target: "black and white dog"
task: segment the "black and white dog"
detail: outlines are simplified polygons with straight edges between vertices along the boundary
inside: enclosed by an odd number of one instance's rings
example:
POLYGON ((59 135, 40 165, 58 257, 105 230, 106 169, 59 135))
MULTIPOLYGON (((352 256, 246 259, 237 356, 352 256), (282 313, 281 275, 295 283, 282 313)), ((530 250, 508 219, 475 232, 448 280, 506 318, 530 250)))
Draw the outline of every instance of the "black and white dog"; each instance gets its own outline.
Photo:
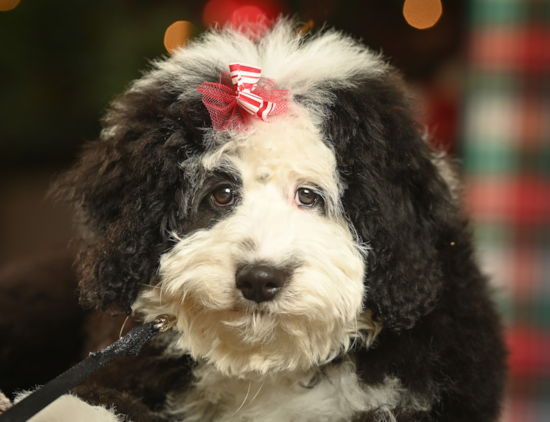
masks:
MULTIPOLYGON (((143 323, 165 313, 178 318, 174 328, 156 338, 141 357, 117 362, 34 417, 31 421, 328 421, 496 421, 505 385, 505 354, 499 321, 489 297, 487 283, 476 263, 467 221, 460 211, 458 183, 443 155, 430 149, 412 115, 410 101, 399 74, 376 54, 350 38, 331 30, 312 36, 297 35, 294 23, 282 19, 259 40, 231 28, 210 31, 155 67, 115 101, 104 119, 100 139, 87 145, 78 164, 58 180, 55 190, 76 205, 84 239, 76 264, 82 303, 92 308, 129 313, 143 323), (226 84, 228 65, 237 62, 259 67, 269 89, 282 89, 278 111, 266 118, 265 107, 253 116, 239 103, 228 118, 217 116, 198 87, 205 82, 239 94, 240 82, 253 100, 260 97, 247 67, 229 75, 236 85, 226 84)), ((88 332, 108 343, 109 335, 89 315, 88 332)))

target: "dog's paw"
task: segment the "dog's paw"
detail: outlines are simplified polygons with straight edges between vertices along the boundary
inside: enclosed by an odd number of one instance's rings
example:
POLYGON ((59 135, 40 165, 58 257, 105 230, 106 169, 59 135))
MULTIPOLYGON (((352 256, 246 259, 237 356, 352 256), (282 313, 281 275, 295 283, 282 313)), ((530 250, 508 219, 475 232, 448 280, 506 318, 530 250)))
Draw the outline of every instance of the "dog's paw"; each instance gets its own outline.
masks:
MULTIPOLYGON (((127 420, 122 416, 117 416, 113 411, 100 406, 93 406, 83 401, 76 396, 67 394, 62 396, 28 420, 28 422, 124 422, 132 422, 127 420)), ((22 393, 16 398, 15 403, 26 397, 29 393, 22 393)))

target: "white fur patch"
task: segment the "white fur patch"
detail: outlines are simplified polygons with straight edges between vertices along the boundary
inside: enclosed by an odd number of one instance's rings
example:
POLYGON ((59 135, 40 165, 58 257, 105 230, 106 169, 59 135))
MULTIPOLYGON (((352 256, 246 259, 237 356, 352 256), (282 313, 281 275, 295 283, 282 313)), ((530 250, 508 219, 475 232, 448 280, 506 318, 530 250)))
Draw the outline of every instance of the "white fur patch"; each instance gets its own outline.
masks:
POLYGON ((423 410, 429 409, 428 404, 418 400, 411 400, 410 394, 404 389, 397 378, 387 378, 384 383, 376 386, 366 386, 359 381, 355 373, 355 366, 349 361, 339 365, 326 367, 322 371, 317 368, 309 371, 298 371, 261 377, 253 376, 246 379, 225 376, 206 363, 201 362, 194 372, 197 379, 194 389, 183 394, 174 393, 169 396, 166 413, 177 421, 192 422, 250 422, 254 421, 271 422, 325 422, 348 421, 356 413, 375 410, 380 414, 380 420, 395 420, 392 411, 397 405, 408 404, 410 409, 423 410))
MULTIPOLYGON (((124 419, 124 415, 119 417, 115 414, 113 409, 109 410, 101 406, 94 406, 90 405, 74 395, 67 394, 62 396, 53 402, 30 419, 27 422, 123 422, 132 422, 124 419)), ((23 392, 18 395, 14 403, 17 403, 33 392, 23 392)))
POLYGON ((308 39, 295 31, 295 25, 291 20, 280 19, 272 29, 268 31, 259 43, 254 41, 244 33, 231 27, 205 32, 198 40, 194 40, 178 51, 171 58, 154 63, 154 68, 148 75, 136 82, 135 89, 145 86, 155 80, 171 80, 173 89, 181 92, 183 97, 201 96, 193 90, 203 81, 193 81, 193 75, 180 71, 187 68, 195 70, 200 69, 207 74, 229 69, 228 64, 239 61, 262 68, 262 76, 276 79, 282 89, 298 90, 296 94, 302 95, 320 88, 320 84, 330 80, 335 86, 349 86, 350 80, 359 75, 379 76, 388 68, 387 64, 376 54, 363 45, 335 30, 329 30, 308 39))

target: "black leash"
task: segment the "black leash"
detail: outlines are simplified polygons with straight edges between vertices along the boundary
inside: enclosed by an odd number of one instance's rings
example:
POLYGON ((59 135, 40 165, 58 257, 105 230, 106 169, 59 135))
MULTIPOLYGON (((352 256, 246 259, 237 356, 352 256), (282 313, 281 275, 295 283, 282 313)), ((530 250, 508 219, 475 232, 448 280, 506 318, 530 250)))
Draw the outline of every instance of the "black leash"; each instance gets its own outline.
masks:
POLYGON ((96 353, 91 353, 86 359, 60 375, 13 406, 0 415, 0 422, 22 422, 26 421, 55 400, 116 359, 125 356, 137 356, 144 344, 159 333, 168 330, 174 323, 176 318, 166 315, 162 315, 152 322, 134 328, 127 334, 111 345, 96 353))

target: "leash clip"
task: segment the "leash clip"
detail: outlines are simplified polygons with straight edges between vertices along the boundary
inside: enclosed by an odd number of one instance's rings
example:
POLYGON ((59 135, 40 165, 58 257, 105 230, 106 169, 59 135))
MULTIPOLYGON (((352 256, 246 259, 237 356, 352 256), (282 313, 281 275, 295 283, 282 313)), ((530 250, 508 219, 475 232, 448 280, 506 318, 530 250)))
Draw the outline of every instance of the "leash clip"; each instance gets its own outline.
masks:
POLYGON ((171 315, 165 314, 156 317, 154 321, 155 324, 153 328, 159 330, 159 332, 164 332, 171 328, 175 323, 176 321, 176 317, 171 315))

